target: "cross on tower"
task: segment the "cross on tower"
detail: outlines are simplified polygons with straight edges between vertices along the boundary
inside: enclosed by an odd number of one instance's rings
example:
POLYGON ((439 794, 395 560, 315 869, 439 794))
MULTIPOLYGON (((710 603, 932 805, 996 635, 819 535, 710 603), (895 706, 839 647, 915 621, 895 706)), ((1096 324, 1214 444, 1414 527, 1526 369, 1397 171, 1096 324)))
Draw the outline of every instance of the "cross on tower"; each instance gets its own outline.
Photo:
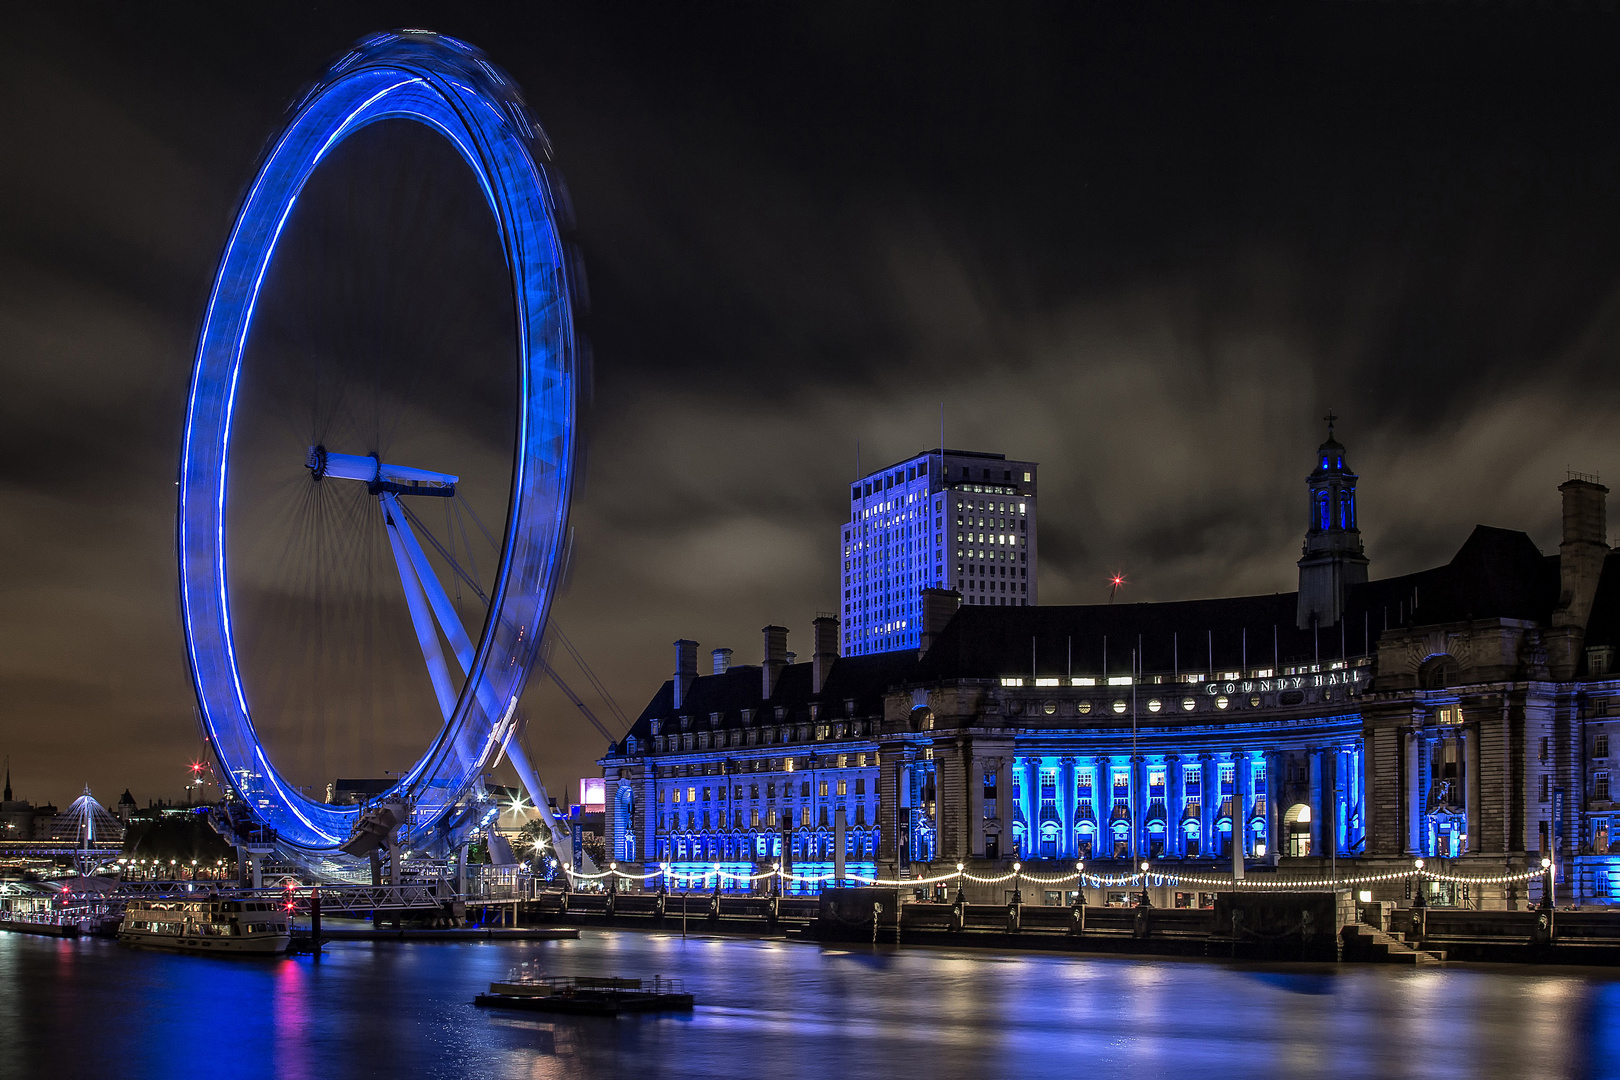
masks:
POLYGON ((1331 409, 1325 417, 1328 427, 1329 435, 1331 436, 1335 423, 1338 417, 1331 409))

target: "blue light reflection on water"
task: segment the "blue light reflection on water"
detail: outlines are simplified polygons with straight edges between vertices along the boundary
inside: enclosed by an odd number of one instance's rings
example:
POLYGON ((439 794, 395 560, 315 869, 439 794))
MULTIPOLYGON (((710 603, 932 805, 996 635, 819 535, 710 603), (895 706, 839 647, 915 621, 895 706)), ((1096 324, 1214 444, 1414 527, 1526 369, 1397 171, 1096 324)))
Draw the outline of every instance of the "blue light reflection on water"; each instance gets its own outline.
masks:
POLYGON ((577 943, 334 944, 323 962, 230 960, 139 952, 101 941, 65 942, 0 933, 0 1076, 172 1077, 198 1071, 245 1078, 742 1076, 807 1077, 1180 1076, 1620 1076, 1620 984, 1605 973, 1508 969, 1286 968, 1255 970, 1210 963, 1095 959, 918 949, 821 948, 805 944, 586 931, 577 943), (565 1019, 476 1010, 471 997, 519 961, 534 958, 551 974, 679 975, 703 1004, 688 1018, 565 1019))

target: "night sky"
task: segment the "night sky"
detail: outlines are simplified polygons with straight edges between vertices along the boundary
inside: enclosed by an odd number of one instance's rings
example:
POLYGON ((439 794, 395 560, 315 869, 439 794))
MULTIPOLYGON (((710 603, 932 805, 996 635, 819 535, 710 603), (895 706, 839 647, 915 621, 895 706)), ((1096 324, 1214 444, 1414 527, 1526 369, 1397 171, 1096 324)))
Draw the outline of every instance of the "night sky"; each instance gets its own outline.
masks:
MULTIPOLYGON (((676 636, 756 662, 766 622, 792 627, 789 647, 808 657, 812 615, 839 606, 835 543, 858 453, 866 470, 936 445, 943 402, 947 443, 1041 462, 1041 597, 1048 604, 1104 602, 1113 570, 1127 574, 1126 601, 1292 590, 1306 509, 1303 483, 1329 407, 1361 480, 1362 525, 1375 578, 1445 562, 1476 522, 1526 530, 1548 552, 1557 546, 1558 486, 1570 469, 1620 478, 1620 447, 1610 425, 1620 383, 1620 19, 1562 7, 1346 4, 1134 7, 778 5, 460 5, 42 5, 9 15, 0 74, 0 736, 19 797, 64 802, 88 782, 102 799, 173 797, 200 746, 179 630, 173 548, 174 472, 196 328, 237 200, 287 103, 356 37, 405 24, 466 37, 517 78, 553 140, 574 200, 589 277, 595 391, 571 585, 553 614, 632 717, 671 670, 676 636)), ((555 795, 590 772, 603 743, 553 687, 530 692, 530 745, 555 795)))

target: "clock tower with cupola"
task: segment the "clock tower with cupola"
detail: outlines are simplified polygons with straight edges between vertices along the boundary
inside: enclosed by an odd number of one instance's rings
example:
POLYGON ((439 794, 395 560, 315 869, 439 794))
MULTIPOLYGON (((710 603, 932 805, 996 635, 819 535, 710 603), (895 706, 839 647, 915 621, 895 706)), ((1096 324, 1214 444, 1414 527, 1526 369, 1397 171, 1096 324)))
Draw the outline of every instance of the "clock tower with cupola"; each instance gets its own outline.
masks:
POLYGON ((1357 522, 1356 485, 1358 478, 1346 465, 1345 447, 1332 436, 1337 417, 1328 413, 1328 438, 1317 451, 1314 469, 1307 479, 1309 495, 1309 521, 1299 566, 1298 628, 1327 627, 1339 622, 1344 613, 1346 587, 1368 581, 1368 563, 1357 522))

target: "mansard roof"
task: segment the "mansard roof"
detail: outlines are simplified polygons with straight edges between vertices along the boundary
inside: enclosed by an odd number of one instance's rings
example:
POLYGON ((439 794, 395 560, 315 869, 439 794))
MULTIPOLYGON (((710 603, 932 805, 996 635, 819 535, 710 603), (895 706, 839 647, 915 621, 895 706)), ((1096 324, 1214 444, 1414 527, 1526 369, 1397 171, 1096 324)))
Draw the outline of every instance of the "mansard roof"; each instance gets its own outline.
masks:
MULTIPOLYGON (((957 678, 1123 676, 1131 671, 1132 651, 1141 648, 1143 672, 1236 670, 1366 655, 1386 628, 1488 618, 1549 621, 1559 590, 1557 558, 1543 555, 1525 533, 1478 525, 1448 565, 1411 574, 1351 586, 1346 589, 1346 614, 1342 622, 1315 630, 1296 628, 1297 592, 1165 603, 1024 607, 963 606, 918 666, 912 680, 924 682, 957 678)), ((1620 601, 1619 579, 1612 589, 1620 601)))
POLYGON ((742 725, 742 710, 755 710, 755 719, 774 723, 774 709, 782 708, 785 721, 808 721, 810 703, 828 702, 841 717, 845 701, 855 701, 855 716, 881 714, 884 691, 908 679, 917 662, 915 649, 835 659, 821 694, 812 693, 813 664, 795 663, 783 669, 771 698, 762 697, 762 671, 760 665, 735 665, 719 675, 698 675, 693 681, 679 709, 675 709, 673 680, 666 680, 634 723, 630 733, 642 739, 650 735, 650 720, 670 721, 681 715, 693 717, 693 727, 708 730, 710 714, 719 713, 721 730, 742 725))

